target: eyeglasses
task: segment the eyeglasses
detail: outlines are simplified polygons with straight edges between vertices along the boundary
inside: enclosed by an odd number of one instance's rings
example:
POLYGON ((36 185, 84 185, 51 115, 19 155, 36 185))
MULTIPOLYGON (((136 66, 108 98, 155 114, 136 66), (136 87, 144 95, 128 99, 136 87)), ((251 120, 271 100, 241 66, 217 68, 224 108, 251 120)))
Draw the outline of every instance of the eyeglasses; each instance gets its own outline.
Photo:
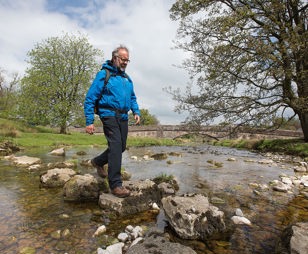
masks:
POLYGON ((121 56, 117 56, 117 58, 119 58, 122 62, 126 62, 129 63, 131 61, 129 59, 125 59, 120 57, 121 56))

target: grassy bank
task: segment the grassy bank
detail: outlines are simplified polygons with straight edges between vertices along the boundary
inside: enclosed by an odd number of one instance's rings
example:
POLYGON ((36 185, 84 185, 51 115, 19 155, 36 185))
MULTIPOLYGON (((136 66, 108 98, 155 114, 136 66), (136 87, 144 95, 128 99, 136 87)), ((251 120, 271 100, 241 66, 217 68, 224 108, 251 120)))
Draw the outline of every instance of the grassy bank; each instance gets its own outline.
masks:
MULTIPOLYGON (((18 122, 0 118, 0 143, 6 140, 11 141, 18 146, 25 147, 31 147, 48 146, 52 147, 69 146, 88 146, 92 145, 97 146, 106 145, 107 143, 105 138, 100 134, 89 135, 85 133, 72 132, 71 134, 58 134, 54 129, 43 127, 31 126, 26 124, 22 122, 18 122)), ((168 145, 166 146, 175 145, 180 145, 182 142, 170 139, 146 138, 139 138, 129 137, 127 142, 128 146, 152 146, 154 145, 159 146, 168 145)))
MULTIPOLYGON (((18 122, 0 118, 0 143, 5 140, 9 140, 13 142, 18 146, 25 147, 32 147, 47 146, 51 147, 70 146, 88 146, 92 145, 97 146, 106 145, 106 139, 100 134, 89 135, 85 133, 74 132, 66 135, 57 133, 54 129, 44 127, 30 126, 22 122, 18 122)), ((252 150, 260 152, 275 152, 308 158, 308 143, 304 143, 304 141, 299 139, 276 139, 274 140, 223 140, 210 142, 210 144, 215 145, 252 150)), ((129 137, 127 144, 129 146, 159 146, 182 145, 184 140, 176 140, 159 138, 139 138, 129 137)), ((190 140, 191 143, 199 142, 203 139, 197 139, 192 136, 190 140)), ((190 144, 188 143, 184 139, 185 144, 190 144)))
POLYGON ((268 152, 273 152, 283 154, 298 156, 305 158, 308 158, 308 143, 306 143, 301 139, 275 139, 271 140, 224 140, 212 142, 211 144, 215 145, 231 147, 243 149, 252 150, 263 153, 268 152))
MULTIPOLYGON (((16 145, 24 147, 28 147, 49 146, 53 147, 68 146, 88 146, 92 145, 97 146, 105 145, 107 144, 106 140, 102 134, 89 135, 85 133, 81 133, 73 132, 75 133, 67 134, 41 133, 21 133, 19 137, 13 138, 12 140, 16 145)), ((129 137, 127 143, 128 146, 151 146, 155 145, 159 146, 166 145, 179 145, 180 143, 173 140, 168 139, 146 138, 135 138, 129 137)))

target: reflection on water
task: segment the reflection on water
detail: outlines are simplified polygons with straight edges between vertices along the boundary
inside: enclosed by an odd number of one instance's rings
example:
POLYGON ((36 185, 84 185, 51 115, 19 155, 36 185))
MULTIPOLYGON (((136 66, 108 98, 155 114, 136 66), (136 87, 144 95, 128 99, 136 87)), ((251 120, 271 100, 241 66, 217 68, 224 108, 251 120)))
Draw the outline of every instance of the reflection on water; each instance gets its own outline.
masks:
MULTIPOLYGON (((123 154, 123 167, 132 174, 132 180, 139 179, 153 178, 163 173, 176 176, 180 187, 179 193, 194 192, 203 193, 211 198, 218 198, 225 202, 214 204, 225 212, 227 224, 235 209, 240 207, 244 213, 252 222, 252 227, 239 227, 235 230, 222 235, 217 239, 205 243, 179 240, 174 235, 174 239, 191 246, 199 253, 273 253, 276 241, 282 229, 290 223, 308 220, 308 208, 307 199, 299 198, 292 199, 292 195, 269 192, 265 195, 257 196, 247 185, 252 182, 265 183, 278 178, 281 173, 292 174, 291 165, 261 165, 256 162, 264 157, 250 152, 226 148, 206 146, 199 147, 159 147, 131 148, 123 154), (144 154, 166 153, 170 156, 165 160, 148 161, 143 159, 144 154), (220 163, 222 167, 215 167, 211 161, 220 163), (236 161, 227 161, 231 157, 235 157, 236 161), (130 156, 137 156, 138 160, 133 160, 130 156), (255 162, 246 162, 248 159, 255 162)), ((70 203, 62 201, 62 189, 50 189, 40 188, 39 177, 42 172, 33 172, 23 168, 14 167, 8 161, 0 161, 0 253, 44 253, 95 253, 97 248, 108 244, 113 239, 92 237, 97 227, 103 224, 107 225, 107 234, 114 237, 129 224, 136 225, 154 225, 157 214, 149 212, 139 215, 115 220, 106 217, 96 203, 70 203)), ((89 158, 102 151, 98 148, 72 148, 66 150, 65 158, 48 155, 48 149, 32 150, 18 154, 39 157, 46 163, 62 160, 75 160, 78 164, 78 170, 82 173, 93 173, 93 168, 84 168, 79 165, 81 161, 89 158), (81 150, 86 151, 86 155, 77 157, 76 153, 81 150)))

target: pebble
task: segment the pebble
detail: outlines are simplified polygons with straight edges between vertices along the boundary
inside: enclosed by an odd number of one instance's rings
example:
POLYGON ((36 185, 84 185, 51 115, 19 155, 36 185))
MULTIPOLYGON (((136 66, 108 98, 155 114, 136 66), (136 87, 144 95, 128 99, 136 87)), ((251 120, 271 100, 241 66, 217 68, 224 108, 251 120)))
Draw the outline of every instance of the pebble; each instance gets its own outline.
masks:
POLYGON ((58 218, 63 219, 68 219, 70 216, 67 214, 62 214, 58 216, 60 217, 58 218))
POLYGON ((129 238, 129 235, 126 233, 120 233, 117 237, 117 239, 121 242, 125 243, 129 238))
POLYGON ((286 184, 282 183, 283 182, 279 182, 271 188, 273 188, 273 190, 281 192, 287 192, 292 188, 286 184))
POLYGON ((292 184, 292 180, 288 177, 282 177, 281 180, 283 183, 291 186, 292 184))
POLYGON ((234 224, 242 224, 251 225, 250 219, 249 221, 247 218, 238 216, 234 216, 230 219, 232 220, 234 224))
POLYGON ((134 245, 143 240, 143 231, 142 227, 138 226, 134 227, 130 225, 129 225, 125 228, 125 232, 122 232, 118 234, 117 239, 121 242, 108 246, 105 250, 101 248, 97 248, 97 254, 122 254, 122 250, 124 246, 124 249, 130 246, 134 245), (134 241, 131 243, 132 239, 134 241), (129 245, 124 245, 127 244, 129 245))
POLYGON ((264 184, 260 184, 259 187, 260 190, 262 191, 269 190, 269 189, 268 185, 264 184))
POLYGON ((134 227, 132 225, 128 225, 125 230, 125 231, 129 233, 133 232, 134 227))
POLYGON ((306 167, 300 166, 295 166, 294 169, 295 172, 306 172, 307 171, 306 167))
POLYGON ((240 217, 244 217, 244 215, 241 209, 239 208, 237 208, 235 212, 235 215, 240 217))
POLYGON ((125 244, 121 242, 119 243, 118 243, 111 245, 106 248, 106 250, 102 249, 103 248, 98 248, 97 250, 97 254, 122 254, 122 249, 124 245, 125 244))
POLYGON ((262 194, 258 191, 256 190, 255 190, 253 190, 253 193, 259 196, 262 194))
POLYGON ((155 203, 152 204, 152 209, 156 210, 160 210, 159 206, 155 203))
POLYGON ((272 164, 275 162, 273 160, 269 159, 264 159, 257 162, 260 164, 272 164))
POLYGON ((222 199, 217 197, 212 197, 211 202, 214 204, 224 204, 225 202, 226 201, 222 199))
POLYGON ((227 161, 236 161, 236 159, 232 157, 230 158, 228 158, 227 161))
POLYGON ((306 162, 299 162, 299 164, 307 169, 308 169, 308 163, 306 162))
POLYGON ((133 239, 139 238, 138 237, 143 235, 143 230, 140 226, 136 226, 133 230, 132 233, 133 239))
POLYGON ((139 242, 143 240, 143 238, 141 237, 139 237, 135 239, 130 246, 131 247, 139 242))
POLYGON ((98 236, 106 232, 106 230, 107 230, 105 225, 100 226, 98 229, 97 229, 93 235, 93 237, 98 236))

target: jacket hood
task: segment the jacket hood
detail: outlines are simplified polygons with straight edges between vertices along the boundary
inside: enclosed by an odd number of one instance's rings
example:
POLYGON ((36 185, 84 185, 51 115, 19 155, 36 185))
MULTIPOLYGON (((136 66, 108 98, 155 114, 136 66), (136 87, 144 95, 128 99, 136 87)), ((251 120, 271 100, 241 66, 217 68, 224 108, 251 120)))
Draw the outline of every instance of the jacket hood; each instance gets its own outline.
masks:
POLYGON ((120 75, 126 73, 122 71, 118 68, 112 64, 111 60, 107 60, 104 64, 103 62, 102 69, 105 68, 112 72, 120 74, 120 75))

